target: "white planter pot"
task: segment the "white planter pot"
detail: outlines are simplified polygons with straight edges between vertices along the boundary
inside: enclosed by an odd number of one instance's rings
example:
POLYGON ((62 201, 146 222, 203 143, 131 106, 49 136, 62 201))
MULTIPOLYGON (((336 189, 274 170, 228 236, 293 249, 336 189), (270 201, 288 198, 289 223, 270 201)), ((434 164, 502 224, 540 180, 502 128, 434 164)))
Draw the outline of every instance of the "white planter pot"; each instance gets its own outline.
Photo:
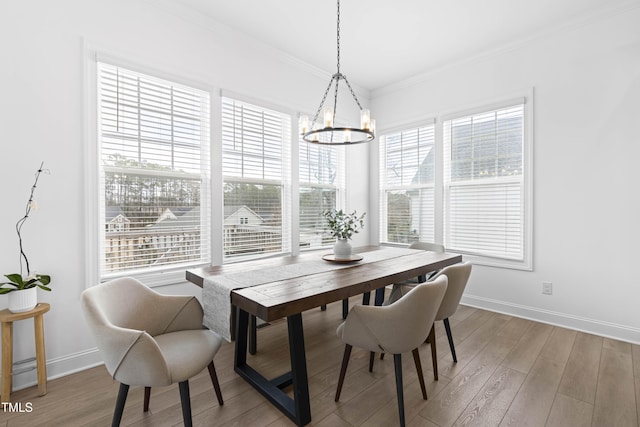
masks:
POLYGON ((335 244, 333 248, 333 252, 336 259, 350 259, 352 252, 352 248, 350 243, 348 239, 338 239, 335 244))
POLYGON ((8 308, 11 312, 16 313, 24 312, 32 310, 37 304, 37 287, 27 289, 18 291, 13 291, 8 293, 8 308))

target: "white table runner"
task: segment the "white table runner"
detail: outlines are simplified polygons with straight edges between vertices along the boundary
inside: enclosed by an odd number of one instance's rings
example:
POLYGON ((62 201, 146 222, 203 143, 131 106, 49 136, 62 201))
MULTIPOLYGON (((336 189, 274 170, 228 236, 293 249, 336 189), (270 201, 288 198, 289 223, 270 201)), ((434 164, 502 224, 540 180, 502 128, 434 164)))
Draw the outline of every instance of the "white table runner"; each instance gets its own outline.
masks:
POLYGON ((225 340, 230 341, 230 325, 231 301, 230 296, 232 290, 269 283, 282 280, 296 278, 338 269, 355 267, 360 265, 401 256, 409 253, 406 248, 395 248, 389 247, 363 253, 364 258, 361 262, 347 264, 327 262, 321 259, 321 255, 316 259, 276 267, 260 268, 205 278, 203 286, 204 326, 222 336, 225 340))

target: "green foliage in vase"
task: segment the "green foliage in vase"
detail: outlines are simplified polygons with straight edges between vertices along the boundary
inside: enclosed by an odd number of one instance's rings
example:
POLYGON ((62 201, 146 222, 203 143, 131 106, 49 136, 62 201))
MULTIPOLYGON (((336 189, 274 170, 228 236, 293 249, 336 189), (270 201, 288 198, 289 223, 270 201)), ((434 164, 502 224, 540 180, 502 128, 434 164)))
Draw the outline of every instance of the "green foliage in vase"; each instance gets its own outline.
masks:
POLYGON ((341 209, 340 210, 332 209, 322 211, 322 215, 326 218, 329 230, 334 238, 341 239, 351 239, 352 235, 357 233, 364 228, 364 218, 366 214, 365 212, 359 217, 354 209, 353 213, 348 214, 341 209))
POLYGON ((20 274, 10 274, 5 276, 10 282, 6 282, 0 283, 0 294, 5 294, 14 291, 23 290, 36 287, 36 286, 46 291, 52 291, 47 285, 50 283, 51 279, 49 275, 34 274, 29 276, 24 280, 20 274), (12 287, 4 287, 4 285, 8 285, 12 287))

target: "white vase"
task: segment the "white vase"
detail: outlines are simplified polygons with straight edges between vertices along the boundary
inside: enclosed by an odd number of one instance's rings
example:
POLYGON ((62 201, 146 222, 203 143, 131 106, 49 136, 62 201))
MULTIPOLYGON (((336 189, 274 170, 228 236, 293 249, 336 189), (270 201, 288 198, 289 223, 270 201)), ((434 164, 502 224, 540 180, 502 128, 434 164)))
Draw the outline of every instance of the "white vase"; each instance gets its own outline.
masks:
POLYGON ((336 259, 350 259, 352 252, 352 248, 350 243, 348 239, 338 239, 334 245, 333 250, 334 255, 336 259))
POLYGON ((19 313, 29 311, 33 309, 37 304, 37 287, 27 289, 9 292, 8 294, 8 309, 13 313, 19 313))

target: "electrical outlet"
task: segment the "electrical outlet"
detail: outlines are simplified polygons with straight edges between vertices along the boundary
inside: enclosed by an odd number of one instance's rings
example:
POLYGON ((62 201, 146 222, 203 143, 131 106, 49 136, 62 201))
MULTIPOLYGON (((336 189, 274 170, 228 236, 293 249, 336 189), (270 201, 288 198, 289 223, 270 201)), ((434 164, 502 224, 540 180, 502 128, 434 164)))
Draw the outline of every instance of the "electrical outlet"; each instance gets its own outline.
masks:
POLYGON ((542 294, 548 295, 552 295, 552 283, 550 282, 542 282, 542 294))

